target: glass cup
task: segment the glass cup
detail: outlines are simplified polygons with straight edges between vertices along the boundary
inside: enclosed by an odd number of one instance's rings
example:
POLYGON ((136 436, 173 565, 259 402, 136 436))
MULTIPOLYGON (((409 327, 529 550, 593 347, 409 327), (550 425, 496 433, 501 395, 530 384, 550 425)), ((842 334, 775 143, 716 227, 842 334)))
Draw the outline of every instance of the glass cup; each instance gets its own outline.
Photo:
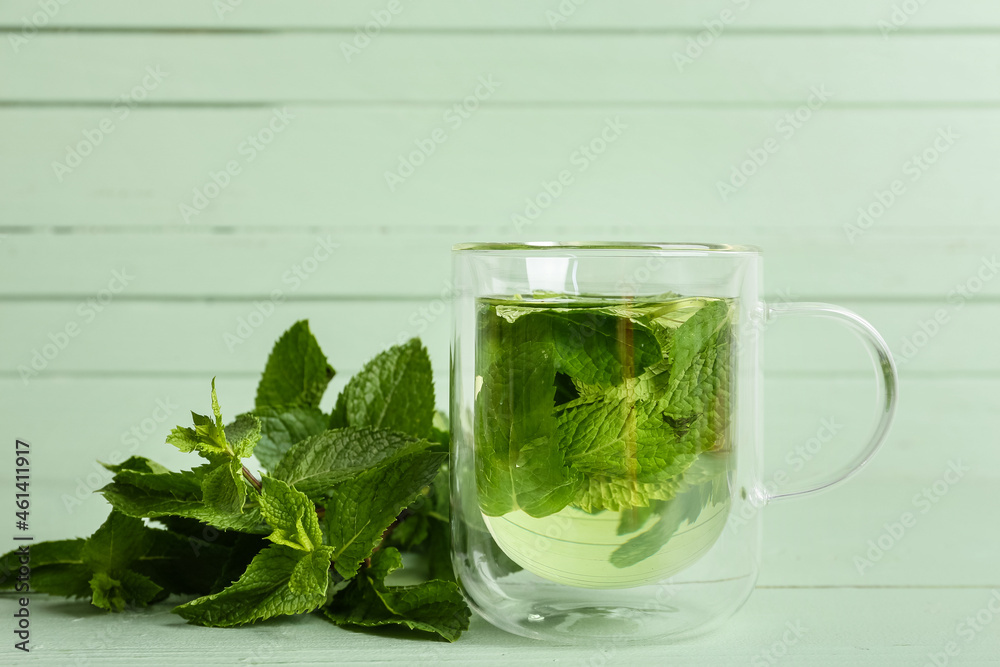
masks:
POLYGON ((820 303, 765 304, 761 299, 762 253, 754 247, 700 244, 617 243, 458 244, 453 251, 455 291, 451 383, 453 564, 469 604, 497 627, 527 637, 568 642, 609 642, 695 635, 723 621, 747 601, 759 570, 761 524, 759 508, 769 502, 831 487, 861 469, 885 439, 896 406, 896 369, 889 348, 870 324, 847 309, 820 303), (846 324, 870 346, 877 368, 879 417, 873 433, 849 466, 833 470, 818 484, 771 495, 762 483, 761 338, 766 323, 792 315, 820 316, 846 324))

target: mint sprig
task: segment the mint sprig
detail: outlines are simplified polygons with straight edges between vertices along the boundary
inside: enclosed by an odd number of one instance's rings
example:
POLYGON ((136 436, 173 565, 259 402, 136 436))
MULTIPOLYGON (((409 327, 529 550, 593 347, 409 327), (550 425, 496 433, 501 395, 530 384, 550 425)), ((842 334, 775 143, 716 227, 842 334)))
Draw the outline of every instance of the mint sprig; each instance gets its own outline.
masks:
MULTIPOLYGON (((435 413, 431 366, 426 349, 415 339, 377 355, 348 383, 328 415, 318 407, 334 372, 305 321, 294 324, 275 344, 258 386, 254 408, 226 424, 213 379, 210 416, 192 412, 192 425, 174 428, 166 442, 201 459, 188 470, 174 471, 141 456, 107 467, 113 480, 100 491, 113 507, 108 520, 90 538, 44 542, 31 546, 32 589, 55 595, 89 598, 94 605, 114 612, 180 595, 197 596, 173 609, 192 624, 225 627, 249 624, 280 616, 316 612, 337 624, 370 627, 392 624, 453 642, 467 628, 470 614, 451 572, 448 550, 447 432, 435 413), (433 578, 415 586, 394 586, 385 579, 402 565, 398 547, 424 557, 433 578), (253 473, 253 456, 265 470, 253 473), (146 519, 163 524, 163 529, 146 526, 146 519)), ((0 590, 14 588, 19 555, 17 551, 1 556, 0 590)))

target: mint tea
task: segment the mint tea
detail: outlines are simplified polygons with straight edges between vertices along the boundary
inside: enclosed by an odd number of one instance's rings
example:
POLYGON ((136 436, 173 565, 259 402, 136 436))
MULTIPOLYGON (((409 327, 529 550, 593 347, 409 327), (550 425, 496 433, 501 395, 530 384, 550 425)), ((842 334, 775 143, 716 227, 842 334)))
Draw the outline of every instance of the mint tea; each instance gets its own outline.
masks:
POLYGON ((671 295, 633 300, 539 294, 517 299, 479 299, 477 305, 475 432, 475 467, 479 506, 488 529, 504 553, 524 569, 554 582, 589 588, 625 588, 657 582, 680 571, 703 555, 719 537, 728 516, 732 441, 730 388, 733 376, 734 302, 730 299, 671 295))

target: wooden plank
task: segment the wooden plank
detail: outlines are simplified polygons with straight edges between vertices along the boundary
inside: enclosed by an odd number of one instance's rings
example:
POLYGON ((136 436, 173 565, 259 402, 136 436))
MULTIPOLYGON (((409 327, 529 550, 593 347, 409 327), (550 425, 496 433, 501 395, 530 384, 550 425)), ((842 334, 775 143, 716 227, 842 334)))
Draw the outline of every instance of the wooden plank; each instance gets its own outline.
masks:
POLYGON ((570 108, 484 108, 454 131, 442 120, 446 105, 425 107, 288 107, 295 119, 260 152, 247 143, 275 118, 272 109, 136 109, 122 121, 109 109, 0 109, 0 121, 7 130, 0 142, 0 211, 7 226, 62 228, 80 226, 267 228, 335 225, 350 229, 424 230, 468 226, 509 230, 505 236, 538 239, 572 227, 611 229, 620 224, 647 229, 691 229, 697 226, 833 230, 861 244, 889 229, 964 227, 995 230, 1000 214, 1000 198, 983 196, 995 188, 993 166, 1000 149, 1000 116, 987 109, 823 109, 789 138, 776 129, 788 109, 664 109, 610 106, 570 108), (114 127, 81 163, 69 157, 104 120, 114 127), (748 151, 762 153, 769 140, 779 146, 760 169, 749 162, 748 151), (448 137, 426 160, 418 150, 438 130, 448 137), (887 210, 878 202, 897 179, 902 190, 887 210), (605 144, 601 135, 619 120, 625 126, 612 144, 605 144), (555 199, 545 190, 563 174, 567 183, 555 199), (410 155, 423 164, 409 173, 410 155), (861 218, 859 208, 874 211, 875 218, 861 218), (959 139, 942 139, 951 129, 959 139))
MULTIPOLYGON (((127 229, 73 233, 34 233, 13 229, 0 242, 0 298, 87 298, 109 281, 113 268, 129 267, 142 278, 129 285, 129 298, 264 298, 278 286, 292 299, 376 297, 433 300, 449 290, 452 245, 474 239, 515 240, 517 235, 508 227, 474 227, 416 232, 407 229, 375 228, 368 233, 332 226, 320 228, 293 228, 283 231, 227 230, 220 234, 200 227, 174 228, 138 233, 127 229), (329 260, 313 273, 306 273, 302 263, 328 244, 336 245, 329 260), (296 282, 295 266, 310 278, 296 282), (250 270, 222 270, 218 267, 254 267, 250 270)), ((765 287, 770 298, 829 300, 848 298, 940 298, 974 273, 1000 243, 996 229, 886 229, 870 232, 851 243, 841 229, 801 229, 793 233, 768 227, 665 224, 655 227, 551 228, 552 238, 598 238, 610 240, 696 240, 704 242, 753 244, 765 250, 765 287)), ((1000 295, 1000 279, 983 283, 980 297, 1000 295)))
POLYGON ((358 55, 343 56, 339 35, 293 34, 39 34, 10 57, 14 66, 0 93, 0 101, 92 102, 104 105, 144 84, 135 99, 152 102, 253 103, 306 102, 418 102, 451 105, 476 92, 496 103, 621 103, 644 104, 763 103, 781 108, 806 103, 813 87, 826 86, 832 104, 975 103, 1000 101, 1000 92, 990 82, 1000 62, 1000 44, 993 35, 923 35, 889 40, 876 33, 831 36, 731 34, 684 60, 690 34, 565 34, 554 41, 550 34, 384 34, 358 55), (496 82, 495 92, 481 86, 481 76, 496 82), (147 66, 162 73, 159 78, 147 76, 147 66))
MULTIPOLYGON (((500 7, 456 0, 439 0, 416 3, 400 0, 398 13, 390 21, 382 14, 389 6, 388 0, 360 0, 347 4, 333 4, 319 0, 294 0, 281 3, 280 9, 265 0, 247 0, 217 4, 188 0, 176 0, 168 4, 145 0, 98 0, 79 5, 71 2, 54 12, 47 25, 62 27, 171 28, 287 30, 351 29, 373 20, 372 12, 378 12, 389 29, 534 29, 538 30, 607 29, 703 29, 703 21, 717 18, 725 8, 734 11, 733 28, 772 28, 877 29, 879 21, 892 22, 894 2, 855 0, 810 6, 791 0, 775 0, 762 4, 732 0, 680 0, 666 4, 647 0, 625 0, 618 2, 581 2, 561 13, 559 1, 509 0, 500 7)), ((986 0, 953 0, 947 3, 925 3, 896 20, 911 28, 994 28, 1000 26, 996 5, 986 0)), ((19 27, 39 9, 34 0, 9 0, 0 10, 0 26, 19 27)))
MULTIPOLYGON (((306 318, 336 368, 355 368, 384 348, 418 335, 442 371, 446 368, 451 331, 450 312, 444 300, 422 301, 373 300, 325 302, 294 301, 186 302, 113 301, 114 295, 105 291, 80 301, 0 303, 0 368, 7 377, 26 377, 26 382, 47 374, 150 373, 259 373, 275 339, 294 321, 306 318)), ((943 300, 911 303, 844 302, 878 327, 899 359, 904 373, 997 373, 1000 369, 1000 353, 993 344, 993 332, 1000 328, 1000 310, 991 302, 968 302, 961 310, 943 300)), ((766 337, 767 369, 778 373, 869 374, 871 366, 864 351, 849 330, 819 319, 782 322, 769 326, 766 337)))

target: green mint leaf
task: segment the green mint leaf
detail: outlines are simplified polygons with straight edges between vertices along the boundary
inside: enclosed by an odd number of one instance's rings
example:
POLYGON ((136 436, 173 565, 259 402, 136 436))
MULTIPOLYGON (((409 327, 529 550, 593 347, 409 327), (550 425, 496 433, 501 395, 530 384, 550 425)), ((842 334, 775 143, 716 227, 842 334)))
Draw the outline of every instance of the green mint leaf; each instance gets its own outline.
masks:
POLYGON ((664 351, 668 352, 673 343, 673 333, 695 314, 707 304, 713 303, 717 299, 698 297, 685 297, 672 293, 667 293, 658 298, 663 300, 658 300, 642 303, 639 308, 618 305, 608 309, 609 313, 634 319, 649 327, 652 332, 656 335, 664 351))
POLYGON ((92 573, 89 567, 82 564, 66 564, 41 567, 36 571, 33 566, 31 577, 31 590, 57 596, 79 598, 89 598, 93 596, 89 583, 92 573))
POLYGON ((677 482, 675 477, 653 482, 643 482, 621 478, 594 476, 587 479, 580 488, 574 500, 574 504, 585 511, 592 513, 604 510, 617 511, 627 511, 645 508, 657 500, 669 500, 676 494, 677 482))
MULTIPOLYGON (((72 539, 34 543, 30 544, 30 563, 33 576, 40 567, 69 564, 82 564, 81 551, 86 541, 85 537, 72 539)), ((20 557, 23 553, 18 548, 0 556, 0 571, 5 575, 0 581, 0 589, 8 589, 13 587, 15 579, 11 574, 16 574, 20 567, 20 557)))
MULTIPOLYGON (((655 522, 644 532, 632 538, 613 552, 609 561, 616 567, 621 568, 630 567, 656 554, 686 524, 692 526, 706 508, 713 507, 718 514, 720 529, 728 512, 728 486, 727 465, 725 457, 709 454, 700 457, 675 484, 675 497, 652 504, 649 515, 657 517, 655 522)), ((618 534, 624 534, 620 525, 618 534)))
POLYGON ((328 363, 309 327, 308 321, 303 320, 296 323, 283 334, 273 348, 258 386, 255 404, 256 408, 287 406, 301 406, 317 408, 330 380, 334 377, 335 371, 328 363))
POLYGON ((261 438, 253 453, 264 469, 273 472, 278 463, 293 445, 311 436, 319 434, 327 429, 328 418, 324 413, 315 408, 298 406, 286 408, 260 408, 252 412, 261 422, 261 438))
POLYGON ((622 511, 620 516, 617 534, 621 536, 633 533, 638 531, 647 524, 654 514, 652 505, 645 507, 633 507, 622 511))
POLYGON ((293 570, 289 582, 289 590, 295 595, 307 596, 316 591, 323 591, 325 600, 326 588, 330 579, 330 569, 332 550, 321 545, 300 560, 293 570))
POLYGON ((119 512, 112 511, 105 523, 86 541, 81 550, 81 561, 95 572, 115 571, 128 567, 132 562, 145 554, 149 547, 147 539, 147 529, 141 520, 127 516, 119 512))
POLYGON ((414 501, 424 487, 432 483, 446 457, 443 453, 424 451, 401 456, 387 463, 364 471, 333 486, 329 492, 324 508, 324 521, 328 543, 332 546, 336 569, 345 579, 355 575, 363 560, 369 557, 380 542, 385 531, 407 505, 414 501))
POLYGON ((671 351, 670 384, 673 389, 686 381, 692 389, 701 384, 699 376, 701 368, 712 361, 704 355, 728 322, 730 307, 725 301, 714 301, 704 305, 694 313, 689 318, 677 331, 671 351))
POLYGON ((328 582, 329 552, 327 548, 306 552, 275 543, 257 554, 241 577, 234 583, 218 593, 202 597, 177 607, 173 611, 191 623, 204 626, 227 627, 242 625, 278 616, 310 612, 325 603, 328 582), (290 583, 294 575, 296 583, 294 590, 290 583))
POLYGON ((677 531, 685 519, 686 507, 680 502, 672 501, 666 503, 666 509, 657 509, 660 518, 646 531, 628 541, 613 552, 609 561, 616 567, 623 568, 629 567, 655 555, 677 531))
POLYGON ((681 436, 663 417, 657 403, 608 393, 590 403, 580 401, 565 408, 557 417, 560 446, 573 469, 583 474, 586 481, 578 487, 574 503, 589 512, 605 509, 615 511, 647 506, 652 500, 673 498, 676 478, 693 463, 699 451, 694 438, 681 436))
POLYGON ((260 419, 255 415, 247 413, 238 416, 234 422, 226 426, 224 430, 227 441, 235 457, 240 459, 250 457, 254 452, 256 446, 261 437, 262 427, 260 419))
POLYGON ((330 604, 323 609, 324 615, 335 624, 368 627, 398 625, 424 632, 434 633, 449 641, 456 641, 468 627, 471 614, 457 585, 452 582, 434 580, 413 586, 387 586, 383 580, 389 573, 401 566, 401 557, 396 549, 388 548, 374 553, 370 567, 364 569, 344 590, 337 593, 330 604))
POLYGON ((111 472, 116 473, 126 470, 144 473, 152 473, 154 474, 170 472, 167 468, 147 458, 139 456, 133 456, 118 464, 106 464, 102 463, 101 465, 111 472))
POLYGON ((649 367, 662 360, 662 353, 656 338, 649 330, 628 318, 615 317, 600 313, 568 311, 533 315, 532 318, 544 318, 551 327, 550 339, 554 342, 557 371, 568 375, 585 384, 617 384, 629 377, 637 377, 649 367))
POLYGON ((316 496, 325 492, 335 483, 355 475, 362 471, 404 455, 424 450, 431 444, 401 433, 379 429, 362 428, 345 428, 327 431, 311 437, 292 446, 273 471, 273 476, 284 481, 309 496, 316 496))
POLYGON ((166 470, 162 472, 147 472, 119 467, 105 466, 115 474, 113 479, 117 482, 134 486, 149 491, 159 491, 168 492, 176 497, 184 497, 191 494, 200 493, 207 466, 200 466, 194 469, 177 472, 166 470))
POLYGON ((535 342, 534 321, 530 317, 517 320, 511 330, 512 348, 485 370, 480 390, 476 400, 475 423, 476 470, 480 504, 484 513, 496 517, 518 508, 533 516, 545 516, 561 510, 572 500, 580 481, 579 474, 568 466, 555 436, 555 368, 553 346, 535 342))
POLYGON ((0 557, 0 570, 3 574, 0 584, 0 590, 14 590, 16 585, 26 580, 18 579, 21 565, 30 566, 30 585, 32 591, 67 597, 90 597, 92 593, 89 583, 92 573, 90 568, 83 564, 81 553, 86 540, 82 538, 43 542, 30 545, 30 563, 21 563, 23 553, 16 549, 0 557))
POLYGON ((673 351, 673 363, 670 370, 668 398, 661 403, 667 418, 688 418, 683 427, 687 432, 687 438, 701 451, 716 451, 729 448, 729 413, 730 371, 732 364, 733 335, 731 306, 722 300, 705 305, 677 330, 673 351))
POLYGON ((403 432, 419 438, 430 437, 434 410, 433 372, 427 352, 419 340, 415 338, 402 345, 395 346, 378 355, 350 380, 342 393, 343 400, 338 399, 338 405, 331 420, 331 427, 345 426, 383 428, 403 432))
POLYGON ((132 484, 116 476, 111 482, 99 491, 118 512, 135 518, 155 518, 171 516, 195 519, 221 530, 235 530, 245 532, 269 532, 262 525, 262 518, 258 507, 247 504, 242 509, 242 513, 222 511, 208 505, 202 501, 200 484, 196 491, 190 492, 186 491, 178 493, 167 489, 156 489, 145 486, 132 484))
POLYGON ((92 601, 95 606, 114 612, 122 612, 126 607, 137 606, 144 606, 150 603, 162 592, 162 588, 147 577, 127 570, 116 573, 114 577, 104 572, 97 572, 90 581, 90 585, 92 592, 92 601))
POLYGON ((242 471, 242 465, 239 459, 232 459, 222 458, 217 464, 209 468, 205 473, 201 483, 202 502, 209 508, 221 514, 241 514, 247 495, 246 485, 243 480, 242 471))
POLYGON ((282 544, 298 550, 311 551, 322 545, 322 536, 314 504, 307 495, 291 487, 281 480, 264 476, 262 480, 262 493, 260 499, 261 512, 267 522, 274 531, 267 538, 278 544, 282 544))
POLYGON ((172 444, 183 452, 195 451, 203 455, 216 455, 233 454, 227 441, 221 413, 216 392, 214 377, 212 383, 212 403, 214 418, 191 412, 194 428, 177 426, 167 438, 167 443, 172 444))

